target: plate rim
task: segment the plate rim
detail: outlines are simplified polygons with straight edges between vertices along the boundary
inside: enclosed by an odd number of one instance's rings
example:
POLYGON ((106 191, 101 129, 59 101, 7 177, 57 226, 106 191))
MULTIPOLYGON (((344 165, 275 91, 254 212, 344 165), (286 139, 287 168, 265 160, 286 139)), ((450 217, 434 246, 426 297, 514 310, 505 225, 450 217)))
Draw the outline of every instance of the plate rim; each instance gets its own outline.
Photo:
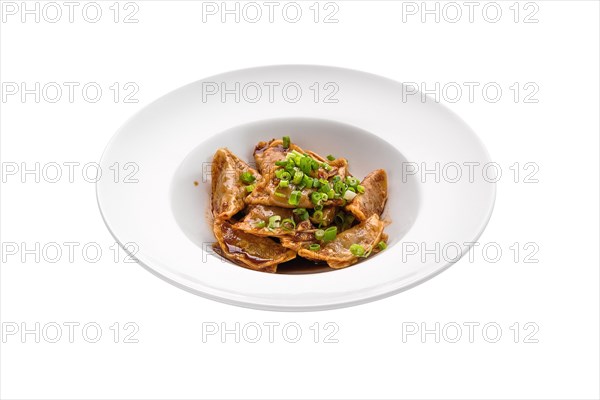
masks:
MULTIPOLYGON (((96 202, 103 222, 111 235, 119 245, 129 255, 135 258, 138 264, 151 273, 174 286, 199 296, 222 303, 252 309, 283 312, 307 312, 322 311, 350 307, 383 299, 408 290, 423 283, 447 270, 451 266, 461 260, 472 248, 472 244, 466 245, 455 260, 447 261, 435 270, 425 275, 416 278, 397 288, 372 295, 368 295, 355 299, 323 304, 307 305, 291 305, 269 304, 256 301, 243 301, 206 292, 186 285, 169 276, 168 271, 160 270, 137 258, 124 245, 111 228, 101 205, 99 189, 100 180, 95 183, 96 202)), ((116 139, 128 125, 147 109, 163 99, 182 89, 200 82, 221 77, 232 74, 272 68, 310 68, 336 70, 365 75, 380 80, 384 80, 390 84, 405 87, 404 83, 385 76, 365 71, 343 67, 318 64, 274 64, 235 69, 209 76, 184 84, 161 95, 139 109, 121 123, 119 127, 113 134, 103 150, 99 164, 102 165, 105 157, 116 139)), ((489 151, 479 136, 463 118, 442 102, 434 103, 470 130, 471 136, 477 143, 488 160, 492 160, 489 151)), ((471 242, 477 242, 485 230, 491 219, 495 206, 497 195, 497 185, 494 181, 490 184, 491 192, 491 199, 484 218, 480 222, 477 232, 471 242)), ((418 90, 416 94, 423 95, 430 101, 431 96, 418 90)))

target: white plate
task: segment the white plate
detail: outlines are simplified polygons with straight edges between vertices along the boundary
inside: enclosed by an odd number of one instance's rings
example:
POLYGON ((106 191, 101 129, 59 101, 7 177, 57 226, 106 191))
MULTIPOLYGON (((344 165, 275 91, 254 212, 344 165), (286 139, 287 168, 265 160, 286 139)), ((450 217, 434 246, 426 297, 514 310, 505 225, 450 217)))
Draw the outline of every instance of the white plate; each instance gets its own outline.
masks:
POLYGON ((102 156, 103 177, 97 184, 97 198, 105 223, 115 238, 149 270, 169 282, 199 295, 232 304, 263 309, 293 311, 318 310, 349 306, 385 297, 416 285, 438 274, 458 259, 454 253, 464 254, 485 228, 492 212, 495 196, 495 182, 481 174, 482 167, 490 162, 489 155, 476 135, 459 117, 430 99, 424 102, 420 95, 410 95, 400 83, 378 76, 352 70, 320 66, 293 65, 264 67, 230 72, 187 85, 164 96, 138 112, 115 134, 102 156), (226 147, 250 163, 256 142, 289 134, 297 145, 325 155, 331 154, 348 158, 352 175, 362 178, 373 169, 384 168, 388 172, 390 191, 385 216, 393 222, 385 229, 390 238, 387 250, 352 267, 325 273, 299 275, 269 274, 245 269, 220 259, 209 248, 214 239, 208 218, 210 190, 209 162, 218 147, 226 147), (437 183, 434 174, 421 173, 425 169, 433 169, 437 164, 442 175, 437 183), (437 246, 444 251, 437 257, 425 251, 437 246), (463 177, 455 182, 456 165, 462 170, 463 177), (475 165, 473 180, 468 177, 469 165, 475 165), (415 166, 421 172, 408 174, 415 166), (262 89, 262 96, 257 100, 258 88, 262 89), (115 169, 122 171, 116 180, 115 169))

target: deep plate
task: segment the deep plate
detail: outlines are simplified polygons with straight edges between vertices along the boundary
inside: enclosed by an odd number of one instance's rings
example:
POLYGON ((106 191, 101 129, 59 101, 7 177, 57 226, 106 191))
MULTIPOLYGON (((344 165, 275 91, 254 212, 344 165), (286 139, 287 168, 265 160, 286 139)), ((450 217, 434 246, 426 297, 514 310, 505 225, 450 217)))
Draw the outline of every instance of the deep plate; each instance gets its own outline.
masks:
POLYGON ((490 159, 481 142, 465 123, 444 107, 433 102, 422 102, 420 96, 403 98, 403 85, 388 79, 356 71, 321 66, 274 66, 235 71, 193 83, 168 94, 145 108, 128 121, 111 140, 101 160, 103 171, 116 163, 135 163, 139 168, 135 183, 102 179, 97 184, 98 203, 108 228, 120 243, 135 243, 138 249, 135 256, 142 265, 173 284, 203 296, 237 305, 274 310, 315 310, 347 306, 383 297, 411 287, 439 273, 451 264, 447 259, 412 257, 403 259, 406 243, 423 244, 428 248, 449 243, 459 244, 462 255, 469 249, 465 243, 476 241, 492 213, 496 185, 483 179, 440 182, 404 173, 409 162, 412 166, 473 162, 485 165, 490 159), (375 168, 386 168, 390 183, 389 203, 384 214, 393 223, 385 229, 390 236, 390 247, 382 253, 355 266, 325 274, 287 275, 259 273, 224 262, 209 249, 214 239, 207 221, 209 194, 209 161, 217 147, 227 147, 248 162, 255 143, 286 134, 302 147, 327 155, 331 153, 349 159, 351 172, 360 179, 375 168), (256 102, 228 100, 219 96, 206 96, 206 88, 223 83, 229 88, 250 82, 278 82, 282 85, 292 82, 305 91, 296 103, 277 98, 271 102, 266 97, 256 102), (309 88, 316 83, 322 86, 328 83, 337 84, 336 103, 317 102, 309 88))

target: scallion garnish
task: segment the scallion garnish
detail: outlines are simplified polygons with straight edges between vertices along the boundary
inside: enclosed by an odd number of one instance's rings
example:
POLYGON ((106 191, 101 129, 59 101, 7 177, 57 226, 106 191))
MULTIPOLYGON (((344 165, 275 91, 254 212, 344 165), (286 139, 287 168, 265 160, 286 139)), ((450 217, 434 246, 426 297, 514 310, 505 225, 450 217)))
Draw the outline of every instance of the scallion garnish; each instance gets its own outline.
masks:
POLYGON ((379 249, 382 251, 386 249, 387 248, 387 244, 383 241, 380 241, 378 244, 379 249))
POLYGON ((288 149, 290 147, 291 141, 289 136, 284 136, 283 139, 283 147, 284 149, 288 149))
POLYGON ((362 194, 363 193, 365 192, 365 187, 361 185, 357 185, 356 190, 357 188, 357 192, 362 194))
POLYGON ((247 192, 248 193, 250 193, 255 189, 255 185, 249 185, 245 187, 247 192))
POLYGON ((296 184, 297 185, 301 183, 303 179, 304 175, 305 174, 301 171, 296 171, 294 174, 294 179, 293 177, 292 183, 296 184))
POLYGON ((304 174, 302 181, 302 183, 305 187, 310 189, 311 188, 313 187, 314 180, 309 176, 306 174, 304 174))
POLYGON ((326 163, 322 163, 321 166, 325 171, 329 171, 331 170, 331 166, 330 165, 326 163))
POLYGON ((291 231, 295 229, 296 227, 296 226, 295 222, 291 219, 287 218, 289 219, 284 219, 281 223, 281 227, 285 230, 287 231, 291 231))
POLYGON ((322 247, 318 244, 310 244, 309 246, 309 250, 313 251, 315 252, 320 250, 321 248, 322 247))
POLYGON ((315 211, 321 211, 323 209, 323 205, 321 204, 316 204, 314 207, 315 211))
POLYGON ((352 201, 357 195, 356 193, 350 190, 347 190, 344 195, 344 199, 348 201, 352 201))
POLYGON ((330 155, 327 156, 327 158, 329 161, 333 161, 337 158, 335 157, 334 156, 330 154, 330 155))
POLYGON ((279 185, 277 185, 281 188, 287 188, 289 185, 289 181, 287 180, 282 180, 284 179, 280 180, 279 185))
POLYGON ((337 232, 337 227, 333 226, 328 228, 324 231, 323 241, 332 241, 336 238, 337 232))
POLYGON ((321 229, 319 229, 315 231, 315 238, 318 240, 323 240, 323 239, 325 235, 325 231, 321 229))
POLYGON ((354 187, 356 187, 359 183, 358 179, 350 176, 346 178, 346 182, 349 186, 354 187))
POLYGON ((285 194, 278 192, 273 193, 278 197, 282 198, 286 198, 287 196, 285 194))
POLYGON ((281 175, 280 179, 284 180, 288 180, 288 182, 291 178, 291 174, 289 172, 285 171, 283 171, 281 175))
POLYGON ((280 227, 281 225, 281 217, 276 215, 269 217, 269 221, 267 227, 270 229, 275 229, 280 227))
POLYGON ((327 181, 323 182, 321 179, 321 186, 319 190, 322 193, 328 194, 331 189, 331 187, 327 181))
POLYGON ((349 249, 352 254, 358 257, 362 257, 365 253, 365 251, 364 247, 358 244, 352 244, 349 249))
POLYGON ((344 194, 348 187, 345 183, 340 180, 336 181, 334 179, 334 188, 335 192, 340 194, 344 194))
POLYGON ((324 217, 323 211, 319 210, 313 213, 313 219, 317 222, 321 222, 323 219, 323 215, 324 217))
POLYGON ((343 211, 339 211, 336 215, 334 219, 335 223, 343 228, 343 227, 345 220, 345 214, 343 211))
POLYGON ((262 220, 260 221, 259 221, 255 223, 255 227, 261 229, 259 228, 264 228, 266 226, 266 222, 262 220))
POLYGON ((300 202, 300 201, 302 194, 300 191, 292 191, 288 200, 288 203, 291 205, 297 206, 300 202))
POLYGON ((240 176, 241 181, 246 184, 252 184, 256 179, 256 177, 251 173, 247 171, 245 172, 243 172, 240 176))
POLYGON ((296 208, 298 209, 294 209, 293 212, 301 221, 304 221, 309 219, 309 215, 308 211, 304 208, 296 208))
POLYGON ((319 204, 322 198, 322 193, 317 192, 313 192, 311 195, 311 202, 316 205, 319 204))

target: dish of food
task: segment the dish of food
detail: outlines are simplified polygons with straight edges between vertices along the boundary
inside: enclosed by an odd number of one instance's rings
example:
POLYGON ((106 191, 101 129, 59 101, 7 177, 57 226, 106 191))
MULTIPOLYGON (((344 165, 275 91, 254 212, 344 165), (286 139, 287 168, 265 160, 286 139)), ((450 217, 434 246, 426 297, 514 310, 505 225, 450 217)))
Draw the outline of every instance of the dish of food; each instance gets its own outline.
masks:
POLYGON ((218 253, 237 264, 253 270, 275 273, 279 265, 299 257, 309 262, 326 264, 333 269, 345 268, 387 248, 387 236, 384 232, 385 223, 381 218, 388 196, 387 173, 382 169, 373 170, 361 181, 350 174, 348 160, 329 155, 325 158, 292 142, 289 136, 267 142, 261 141, 256 145, 253 153, 256 170, 225 148, 218 149, 213 157, 211 169, 211 201, 214 234, 217 241, 213 246, 218 253))
POLYGON ((480 139, 462 119, 441 104, 418 93, 409 96, 403 84, 381 76, 343 68, 306 65, 282 65, 246 69, 213 76, 183 86, 147 105, 125 122, 108 143, 100 161, 103 176, 96 183, 97 199, 102 218, 113 238, 142 267, 167 282, 199 296, 239 306, 278 311, 309 311, 346 307, 384 298, 419 285, 450 267, 469 251, 485 228, 493 210, 496 184, 480 172, 492 160, 480 139), (315 188, 298 190, 292 176, 272 176, 285 167, 267 168, 285 136, 292 138, 287 153, 295 151, 332 167, 326 182, 332 187, 334 176, 360 178, 364 194, 351 182, 357 196, 342 206, 342 196, 322 201, 323 209, 317 211, 306 192, 315 188), (242 166, 232 176, 215 174, 218 190, 213 191, 212 166, 242 166), (371 203, 370 198, 383 199, 374 183, 387 176, 387 199, 381 215, 382 201, 371 203), (320 229, 325 232, 334 225, 337 229, 335 240, 318 240, 314 233, 320 229), (214 249, 215 231, 230 253, 227 259, 214 249), (245 96, 242 90, 266 83, 261 97, 245 96), (342 226, 340 211, 355 218, 350 225, 342 226), (462 178, 449 181, 443 177, 455 178, 456 166, 463 166, 462 178), (243 264, 258 254, 259 264, 243 264), (278 188, 281 180, 288 180, 288 188, 278 188), (380 252, 379 242, 386 242, 386 249, 380 252), (211 94, 223 87, 227 92, 211 94), (240 87, 239 96, 230 93, 240 87), (291 89, 282 97, 283 87, 291 89), (437 247, 443 252, 431 254, 437 247))

